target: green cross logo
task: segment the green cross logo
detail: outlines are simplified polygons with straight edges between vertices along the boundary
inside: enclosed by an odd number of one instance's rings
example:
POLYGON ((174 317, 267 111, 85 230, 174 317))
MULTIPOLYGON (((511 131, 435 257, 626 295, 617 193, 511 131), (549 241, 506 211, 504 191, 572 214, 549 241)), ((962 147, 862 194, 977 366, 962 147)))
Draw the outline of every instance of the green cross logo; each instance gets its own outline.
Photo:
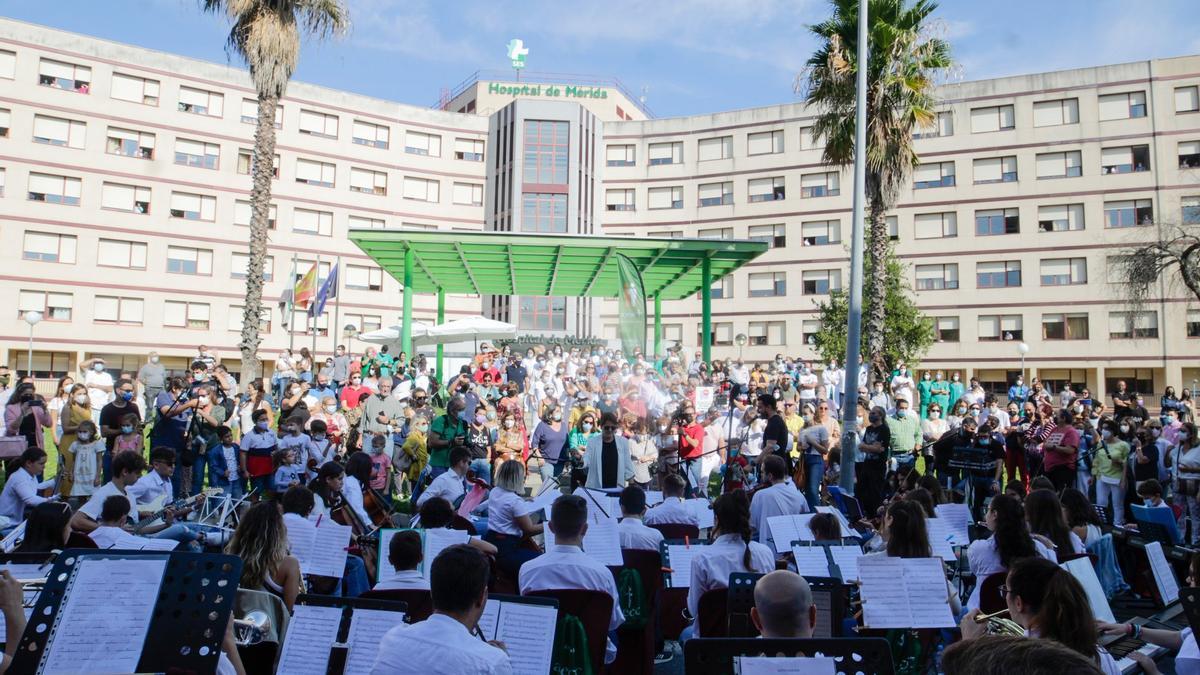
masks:
POLYGON ((523 69, 526 65, 526 58, 530 50, 524 47, 523 40, 519 39, 511 39, 507 46, 507 55, 511 61, 513 69, 523 69))

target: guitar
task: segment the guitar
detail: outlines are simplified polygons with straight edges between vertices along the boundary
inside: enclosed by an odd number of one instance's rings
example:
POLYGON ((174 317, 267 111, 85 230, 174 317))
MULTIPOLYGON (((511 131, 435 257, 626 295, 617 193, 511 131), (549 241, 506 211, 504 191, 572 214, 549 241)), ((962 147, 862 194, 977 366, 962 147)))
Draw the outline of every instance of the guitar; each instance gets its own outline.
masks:
POLYGON ((209 497, 222 495, 225 491, 221 488, 213 487, 202 490, 201 493, 166 504, 166 494, 144 505, 154 513, 145 517, 139 517, 139 521, 134 529, 134 533, 138 534, 146 527, 164 518, 168 511, 179 511, 187 509, 209 497))

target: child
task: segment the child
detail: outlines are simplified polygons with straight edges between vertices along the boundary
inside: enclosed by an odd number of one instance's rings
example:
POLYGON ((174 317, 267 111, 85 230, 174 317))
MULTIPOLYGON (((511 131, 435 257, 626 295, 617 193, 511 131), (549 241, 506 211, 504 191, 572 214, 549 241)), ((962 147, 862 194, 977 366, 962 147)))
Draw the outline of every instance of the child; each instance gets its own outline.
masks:
POLYGON ((395 571, 391 577, 381 579, 373 590, 392 590, 407 589, 428 590, 428 584, 419 568, 423 561, 422 534, 414 530, 402 530, 394 535, 389 544, 388 559, 395 571))
POLYGON ((217 429, 217 434, 220 444, 209 453, 210 482, 212 486, 221 488, 227 497, 237 500, 244 495, 243 481, 238 469, 238 446, 233 439, 233 431, 228 427, 222 426, 217 429))
POLYGON ((97 547, 102 549, 115 548, 126 538, 127 534, 125 529, 131 507, 129 500, 125 495, 116 494, 106 498, 102 504, 102 508, 97 528, 88 534, 97 547))
POLYGON ((125 451, 132 451, 142 453, 144 449, 144 438, 141 434, 138 415, 130 413, 120 417, 121 432, 115 440, 113 452, 114 456, 125 451))
POLYGON ((283 450, 292 450, 292 458, 289 462, 294 465, 298 475, 304 480, 306 473, 306 463, 310 453, 311 439, 303 430, 303 420, 297 417, 291 417, 283 423, 281 436, 278 442, 278 449, 283 450))
POLYGON ((328 428, 325 422, 321 420, 312 420, 310 424, 310 433, 311 439, 306 460, 306 477, 310 480, 315 477, 320 467, 335 459, 337 447, 327 435, 328 428))
POLYGON ((818 513, 809 520, 808 526, 812 533, 816 541, 837 541, 841 539, 840 526, 833 514, 827 513, 818 513))
POLYGON ((275 468, 273 487, 274 492, 281 494, 291 487, 301 484, 301 475, 294 462, 294 451, 289 449, 275 450, 272 457, 275 468))
POLYGON ((370 459, 372 464, 372 472, 369 484, 371 488, 377 491, 386 498, 391 499, 390 488, 391 458, 385 451, 388 438, 381 434, 372 434, 371 439, 370 459))
POLYGON ((73 473, 74 482, 69 497, 89 497, 102 483, 102 476, 99 469, 100 459, 105 450, 105 443, 99 436, 97 425, 90 421, 83 421, 78 426, 75 439, 68 450, 75 459, 73 473))
POLYGON ((1171 508, 1163 499, 1163 492, 1162 487, 1158 480, 1154 479, 1149 479, 1138 484, 1136 490, 1138 496, 1142 498, 1145 506, 1149 508, 1171 508))
POLYGON ((740 444, 730 444, 729 456, 723 468, 724 477, 723 482, 723 492, 727 493, 744 488, 746 479, 746 468, 749 462, 741 452, 740 444))
POLYGON ((397 456, 403 456, 407 467, 401 477, 402 481, 407 481, 407 486, 402 485, 400 489, 406 489, 410 494, 418 478, 428 462, 428 453, 426 444, 429 421, 424 415, 415 415, 410 425, 410 430, 397 456))

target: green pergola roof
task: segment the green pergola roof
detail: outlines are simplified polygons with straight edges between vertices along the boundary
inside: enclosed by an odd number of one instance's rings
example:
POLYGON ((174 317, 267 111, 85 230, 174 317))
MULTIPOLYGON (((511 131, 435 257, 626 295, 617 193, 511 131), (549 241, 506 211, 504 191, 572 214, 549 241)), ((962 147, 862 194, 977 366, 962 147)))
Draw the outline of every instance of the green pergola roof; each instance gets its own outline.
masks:
POLYGON ((625 254, 642 271, 646 296, 670 300, 687 298, 702 289, 702 262, 708 258, 713 283, 768 250, 768 243, 748 240, 616 237, 577 234, 565 235, 489 232, 454 232, 399 229, 351 229, 348 237, 392 276, 403 283, 405 250, 411 248, 414 254, 412 291, 419 293, 480 294, 578 297, 616 297, 619 290, 616 255, 625 254))

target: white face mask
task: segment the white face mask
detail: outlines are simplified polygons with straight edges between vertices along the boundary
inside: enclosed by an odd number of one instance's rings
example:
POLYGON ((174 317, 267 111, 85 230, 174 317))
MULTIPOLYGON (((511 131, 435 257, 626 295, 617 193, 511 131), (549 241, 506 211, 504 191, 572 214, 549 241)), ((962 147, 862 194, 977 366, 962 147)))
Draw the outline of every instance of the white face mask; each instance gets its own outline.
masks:
POLYGON ((334 414, 337 410, 337 406, 335 405, 328 405, 324 406, 325 411, 329 414, 334 414))
POLYGON ((155 364, 159 363, 159 357, 157 356, 151 356, 150 359, 150 363, 155 364))
POLYGON ((561 421, 562 417, 562 413, 558 411, 557 411, 553 413, 552 418, 555 421, 561 421))
POLYGON ((936 419, 940 418, 940 411, 930 411, 929 414, 930 419, 936 419))
POLYGON ((75 396, 75 402, 79 405, 84 405, 88 403, 88 399, 86 394, 80 394, 75 396))
POLYGON ((199 405, 203 406, 207 406, 209 402, 209 396, 199 396, 198 401, 199 405))
POLYGON ((590 423, 582 423, 582 428, 584 432, 590 432, 592 429, 593 425, 590 423))
POLYGON ((509 428, 510 429, 514 427, 515 421, 512 419, 505 419, 504 424, 505 428, 509 428))
POLYGON ((84 442, 87 442, 91 440, 91 432, 77 432, 77 439, 84 442))

